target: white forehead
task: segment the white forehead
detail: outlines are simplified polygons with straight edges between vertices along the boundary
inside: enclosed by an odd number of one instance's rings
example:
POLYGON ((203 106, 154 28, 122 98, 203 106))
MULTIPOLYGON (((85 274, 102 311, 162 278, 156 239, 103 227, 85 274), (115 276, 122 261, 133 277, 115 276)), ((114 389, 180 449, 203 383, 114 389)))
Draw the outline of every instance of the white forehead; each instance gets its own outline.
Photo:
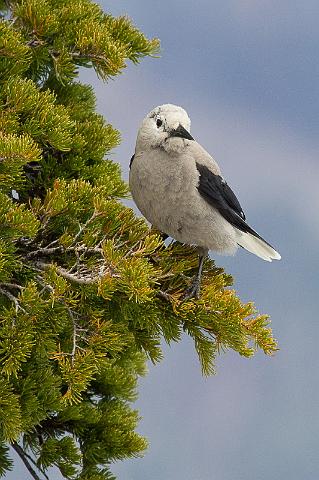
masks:
POLYGON ((151 111, 147 116, 148 118, 161 117, 165 118, 168 124, 173 123, 180 123, 189 130, 190 126, 190 120, 186 111, 182 107, 171 104, 163 104, 165 105, 158 106, 151 111))

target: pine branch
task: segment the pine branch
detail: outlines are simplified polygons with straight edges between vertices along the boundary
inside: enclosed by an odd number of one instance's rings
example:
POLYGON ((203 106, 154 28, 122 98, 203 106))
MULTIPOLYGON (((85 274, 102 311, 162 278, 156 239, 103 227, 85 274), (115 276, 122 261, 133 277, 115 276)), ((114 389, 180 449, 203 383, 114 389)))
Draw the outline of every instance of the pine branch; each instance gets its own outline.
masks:
MULTIPOLYGON (((88 341, 84 336, 79 334, 79 331, 83 332, 87 332, 87 329, 81 328, 77 325, 75 317, 80 315, 78 313, 73 311, 66 303, 61 297, 56 300, 63 305, 66 309, 72 321, 73 327, 73 334, 72 338, 73 346, 71 353, 63 353, 63 355, 67 355, 71 356, 72 360, 71 359, 72 365, 74 362, 76 349, 85 350, 76 343, 76 339, 79 338, 85 341, 88 341)), ((54 293, 54 288, 50 285, 46 283, 42 277, 38 275, 36 279, 43 289, 49 291, 50 293, 54 293)))

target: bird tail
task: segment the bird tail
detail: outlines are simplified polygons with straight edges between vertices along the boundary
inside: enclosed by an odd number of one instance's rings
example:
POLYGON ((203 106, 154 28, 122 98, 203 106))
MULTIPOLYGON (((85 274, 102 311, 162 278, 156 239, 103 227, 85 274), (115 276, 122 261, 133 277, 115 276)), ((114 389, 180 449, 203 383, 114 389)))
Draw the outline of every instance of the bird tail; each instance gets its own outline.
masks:
POLYGON ((235 228, 237 235, 237 243, 242 247, 248 251, 252 253, 266 261, 270 262, 275 259, 280 261, 281 257, 280 254, 269 244, 257 234, 258 236, 253 235, 252 233, 246 232, 241 231, 235 228))

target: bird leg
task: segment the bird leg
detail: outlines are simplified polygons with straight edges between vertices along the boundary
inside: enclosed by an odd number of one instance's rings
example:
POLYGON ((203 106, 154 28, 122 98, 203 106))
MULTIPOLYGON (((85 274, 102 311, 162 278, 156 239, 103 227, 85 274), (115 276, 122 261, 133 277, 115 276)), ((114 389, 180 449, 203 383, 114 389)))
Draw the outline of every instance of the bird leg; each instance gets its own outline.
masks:
POLYGON ((192 283, 185 291, 182 297, 182 301, 184 301, 188 300, 192 298, 196 298, 198 299, 200 295, 200 290, 202 273, 204 262, 207 256, 208 252, 207 250, 199 247, 198 249, 199 255, 199 261, 198 270, 196 275, 192 283))

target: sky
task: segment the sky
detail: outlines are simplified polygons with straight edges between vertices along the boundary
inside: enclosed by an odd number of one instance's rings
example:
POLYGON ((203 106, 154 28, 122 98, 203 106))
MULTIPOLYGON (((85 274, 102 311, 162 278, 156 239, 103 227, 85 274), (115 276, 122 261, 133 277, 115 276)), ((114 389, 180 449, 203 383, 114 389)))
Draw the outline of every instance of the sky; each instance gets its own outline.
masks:
MULTIPOLYGON (((187 337, 179 344, 164 347, 165 357, 161 364, 149 367, 149 375, 140 381, 139 398, 136 404, 142 418, 137 430, 149 439, 150 447, 143 458, 116 463, 111 470, 122 480, 278 480, 313 480, 319 477, 319 421, 318 340, 319 336, 318 291, 319 198, 317 185, 319 174, 318 152, 319 78, 318 46, 319 42, 319 1, 208 0, 180 1, 119 0, 115 2, 99 1, 105 10, 115 15, 127 14, 146 35, 160 37, 162 46, 160 58, 144 59, 140 66, 129 65, 120 77, 106 84, 99 81, 91 70, 81 72, 82 80, 93 85, 97 95, 97 108, 122 134, 122 143, 110 157, 121 164, 124 178, 128 178, 129 160, 134 151, 136 133, 140 122, 153 107, 165 103, 174 103, 186 109, 192 121, 192 134, 217 160, 226 179, 238 196, 250 225, 280 251, 283 261, 269 264, 241 250, 235 257, 212 256, 235 278, 235 288, 244 301, 253 300, 260 311, 271 315, 273 332, 281 349, 272 359, 260 353, 250 360, 228 351, 217 359, 217 375, 203 379, 192 343, 187 337)), ((19 464, 6 479, 29 478, 19 464)), ((61 478, 53 472, 51 480, 61 478)))

